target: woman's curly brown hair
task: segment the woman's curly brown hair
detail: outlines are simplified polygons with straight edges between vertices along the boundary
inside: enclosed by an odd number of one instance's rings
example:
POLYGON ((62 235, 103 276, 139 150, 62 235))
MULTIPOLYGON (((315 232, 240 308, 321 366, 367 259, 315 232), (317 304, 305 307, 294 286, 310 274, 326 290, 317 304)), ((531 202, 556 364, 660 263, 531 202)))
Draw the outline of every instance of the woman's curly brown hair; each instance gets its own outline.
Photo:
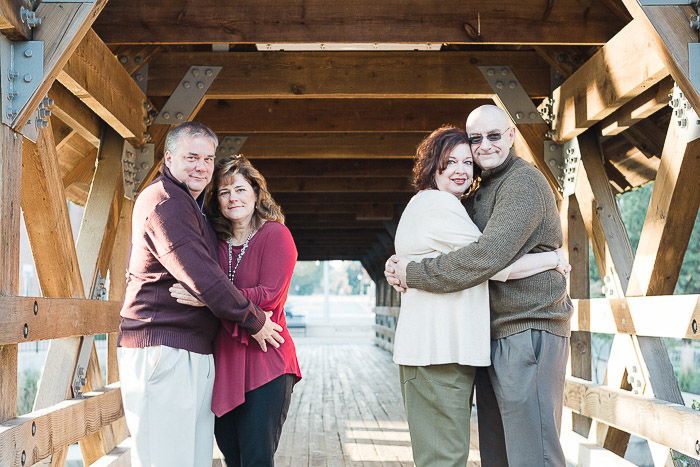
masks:
MULTIPOLYGON (((417 148, 413 170, 413 184, 418 191, 428 189, 438 189, 435 180, 435 175, 444 171, 447 166, 449 155, 454 148, 461 144, 469 144, 468 135, 464 130, 450 125, 445 125, 435 130, 421 142, 417 148)), ((475 192, 479 185, 481 170, 474 164, 474 181, 465 194, 465 196, 469 196, 475 192)))
POLYGON ((207 195, 205 205, 205 211, 218 238, 222 240, 228 240, 232 234, 231 221, 224 217, 220 209, 218 199, 218 193, 221 186, 231 184, 235 174, 241 174, 253 188, 256 195, 256 203, 252 218, 253 228, 257 230, 263 225, 264 221, 273 221, 283 223, 285 219, 280 207, 274 200, 267 187, 265 179, 255 167, 241 154, 220 159, 216 164, 212 179, 212 186, 207 195))

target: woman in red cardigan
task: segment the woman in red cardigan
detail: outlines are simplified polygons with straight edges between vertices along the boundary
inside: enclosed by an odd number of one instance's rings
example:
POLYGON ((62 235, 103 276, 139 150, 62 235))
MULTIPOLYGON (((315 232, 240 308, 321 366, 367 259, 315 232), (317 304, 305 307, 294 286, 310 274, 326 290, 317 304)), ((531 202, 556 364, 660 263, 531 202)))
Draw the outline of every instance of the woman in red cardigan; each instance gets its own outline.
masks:
MULTIPOLYGON (((283 327, 281 334, 285 341, 277 347, 267 347, 266 352, 251 338, 247 331, 233 322, 223 320, 214 346, 215 376, 212 409, 216 417, 215 436, 228 466, 264 465, 273 466, 275 453, 289 405, 293 386, 301 377, 294 344, 286 326, 284 308, 297 256, 296 248, 290 232, 284 224, 284 216, 268 191, 264 177, 242 155, 223 159, 217 163, 213 176, 213 185, 206 202, 206 213, 219 239, 218 252, 220 265, 243 295, 267 312, 272 314, 271 319, 283 327)), ((178 284, 170 292, 179 302, 196 305, 200 303, 178 284)))

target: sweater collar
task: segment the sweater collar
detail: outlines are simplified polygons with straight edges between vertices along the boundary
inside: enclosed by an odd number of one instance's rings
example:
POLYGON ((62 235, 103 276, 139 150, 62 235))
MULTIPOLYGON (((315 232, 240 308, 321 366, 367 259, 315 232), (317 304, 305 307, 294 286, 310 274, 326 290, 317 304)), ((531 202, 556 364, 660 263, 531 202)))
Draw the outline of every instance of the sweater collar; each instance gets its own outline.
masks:
POLYGON ((168 167, 162 162, 161 170, 162 176, 177 187, 185 192, 189 196, 193 199, 201 211, 203 211, 203 208, 205 196, 207 189, 203 190, 197 198, 194 198, 191 192, 187 186, 183 183, 175 178, 172 174, 168 167))
POLYGON ((499 174, 504 172, 512 166, 515 161, 515 156, 514 150, 511 146, 511 148, 508 155, 504 162, 498 166, 487 170, 483 170, 481 175, 484 180, 495 177, 499 174))

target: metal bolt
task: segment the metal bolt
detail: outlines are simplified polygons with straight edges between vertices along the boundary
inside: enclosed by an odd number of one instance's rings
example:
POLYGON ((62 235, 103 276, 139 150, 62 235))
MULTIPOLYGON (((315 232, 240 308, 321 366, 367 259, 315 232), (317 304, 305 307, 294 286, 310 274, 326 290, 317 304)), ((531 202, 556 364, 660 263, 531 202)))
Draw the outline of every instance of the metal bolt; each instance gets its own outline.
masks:
POLYGON ((200 70, 198 68, 194 68, 192 71, 192 74, 195 78, 200 76, 200 70))
POLYGON ((23 81, 26 83, 30 83, 33 79, 32 75, 28 73, 23 76, 23 81))
POLYGON ((515 118, 519 120, 521 120, 524 116, 523 112, 516 112, 515 114, 515 118))
POLYGON ((144 77, 142 73, 137 73, 136 76, 136 80, 140 82, 143 81, 144 77))
POLYGON ((39 117, 36 121, 36 127, 39 128, 44 128, 48 126, 48 121, 40 118, 39 117))
POLYGON ((176 118, 179 120, 183 120, 184 119, 184 115, 180 112, 177 112, 176 114, 176 118))
POLYGON ((16 97, 17 97, 18 93, 13 91, 14 92, 11 92, 7 93, 7 99, 11 101, 12 100, 16 97))
POLYGON ((33 28, 41 24, 41 18, 37 17, 35 12, 28 9, 22 6, 20 9, 20 17, 21 21, 27 23, 28 27, 33 28))
POLYGON ((555 151, 557 148, 558 147, 554 144, 550 144, 549 146, 549 150, 551 151, 555 151))
POLYGON ((171 119, 169 118, 171 117, 169 112, 164 112, 163 115, 163 119, 167 120, 171 119))
POLYGON ((196 87, 199 89, 203 89, 204 87, 204 83, 202 81, 198 81, 196 84, 196 87))
POLYGON ((687 126, 688 122, 688 119, 684 117, 678 120, 678 125, 682 128, 688 127, 687 126))
POLYGON ((33 56, 33 51, 29 48, 25 50, 23 54, 26 58, 29 58, 33 56))
POLYGON ((495 84, 496 88, 499 89, 499 90, 504 88, 504 83, 501 81, 497 81, 495 84))
POLYGON ((186 89, 190 89, 191 87, 191 83, 188 81, 184 81, 183 83, 183 87, 186 89))
POLYGON ((700 455, 700 440, 696 440, 695 447, 695 449, 696 453, 700 455))
POLYGON ((535 112, 530 112, 529 117, 531 119, 536 119, 536 118, 538 114, 535 112))
POLYGON ((21 454, 21 464, 23 467, 26 463, 26 452, 24 449, 21 454))
POLYGON ((565 61, 566 59, 566 54, 562 53, 557 55, 557 61, 561 63, 565 61))
POLYGON ((569 147, 568 149, 567 147, 566 153, 570 155, 574 154, 575 151, 574 148, 569 147))
POLYGON ((32 436, 35 436, 36 434, 36 422, 32 422, 32 425, 31 430, 32 436))
POLYGON ((698 331, 698 324, 697 320, 694 319, 691 324, 691 328, 693 333, 696 334, 698 331))
POLYGON ((500 69, 502 77, 503 76, 507 76, 509 73, 509 72, 508 68, 504 67, 500 69))
POLYGON ((487 75, 490 76, 494 76, 495 74, 495 70, 493 68, 489 68, 487 71, 487 75))
POLYGON ((517 83, 514 81, 510 81, 508 85, 510 89, 515 89, 517 87, 517 83))
POLYGON ((679 118, 682 117, 683 113, 684 113, 683 109, 679 108, 678 108, 674 111, 674 115, 679 118))
POLYGON ((34 301, 34 305, 33 310, 34 315, 37 315, 38 313, 38 305, 37 301, 34 301))
POLYGON ((209 77, 213 76, 213 70, 210 69, 206 69, 205 74, 208 78, 209 77))
POLYGON ((548 162, 548 164, 551 166, 555 166, 556 162, 555 160, 551 159, 548 162))
POLYGON ((140 64, 142 61, 143 60, 142 57, 137 55, 134 59, 135 63, 140 64))
POLYGON ((637 369, 636 365, 632 365, 631 368, 632 373, 636 373, 637 371, 637 369))
POLYGON ((7 118, 12 120, 17 116, 17 112, 15 111, 9 111, 11 112, 7 112, 6 115, 7 118))
POLYGON ((635 386, 637 387, 641 387, 642 384, 640 380, 635 380, 635 386))
POLYGON ((8 78, 11 80, 13 80, 17 78, 18 77, 18 73, 11 70, 8 74, 8 78))
POLYGON ((52 107, 54 104, 54 100, 48 97, 45 97, 42 101, 42 105, 47 108, 52 107))
POLYGON ((24 338, 27 338, 28 336, 29 331, 28 324, 25 323, 23 327, 23 334, 24 338))
POLYGON ((126 55, 119 55, 119 57, 118 58, 120 63, 124 64, 128 63, 128 56, 126 55))
POLYGON ((50 109, 42 108, 40 108, 37 113, 40 118, 43 119, 50 117, 52 113, 50 109))

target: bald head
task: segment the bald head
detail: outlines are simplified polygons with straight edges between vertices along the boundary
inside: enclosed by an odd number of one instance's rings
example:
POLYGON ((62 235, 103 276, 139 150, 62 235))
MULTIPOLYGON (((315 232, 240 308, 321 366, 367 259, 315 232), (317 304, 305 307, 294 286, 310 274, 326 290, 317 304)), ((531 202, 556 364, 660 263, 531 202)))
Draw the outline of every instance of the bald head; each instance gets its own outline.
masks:
POLYGON ((468 116, 466 123, 466 131, 471 132, 474 127, 474 132, 489 131, 482 129, 486 127, 502 129, 510 126, 510 122, 508 117, 504 111, 495 105, 482 105, 473 110, 468 116))
POLYGON ((470 144, 475 162, 483 169, 492 169, 503 163, 507 159, 515 139, 515 129, 511 127, 510 120, 504 111, 494 105, 483 105, 472 111, 467 118, 466 129, 471 141, 476 141, 470 144))

